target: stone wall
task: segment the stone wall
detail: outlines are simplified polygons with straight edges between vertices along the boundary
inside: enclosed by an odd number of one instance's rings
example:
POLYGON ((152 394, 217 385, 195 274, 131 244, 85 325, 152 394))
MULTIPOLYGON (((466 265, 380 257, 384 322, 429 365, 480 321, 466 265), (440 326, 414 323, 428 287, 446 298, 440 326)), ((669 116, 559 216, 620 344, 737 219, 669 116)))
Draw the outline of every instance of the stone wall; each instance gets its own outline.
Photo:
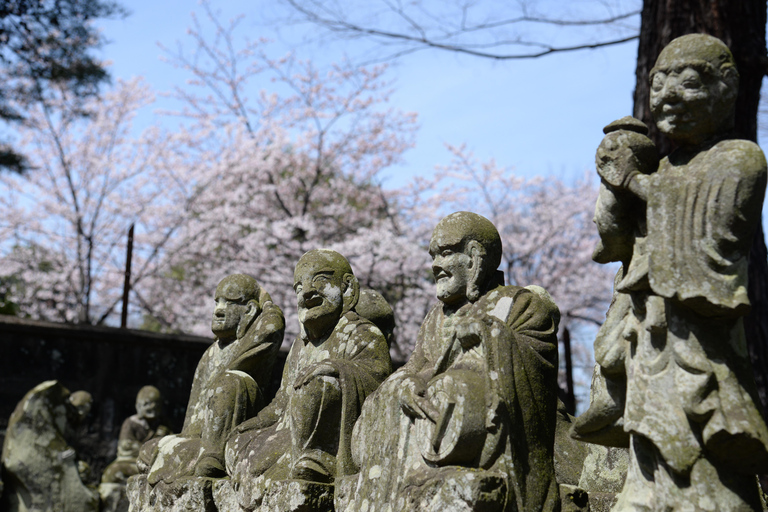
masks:
MULTIPOLYGON (((123 420, 135 412, 135 397, 140 387, 150 384, 159 388, 164 397, 166 416, 175 432, 181 430, 196 364, 213 339, 184 335, 160 334, 128 329, 58 324, 0 316, 0 437, 4 438, 5 429, 11 413, 24 394, 42 381, 57 379, 71 391, 82 389, 90 392, 94 398, 94 406, 86 426, 82 427, 80 453, 92 466, 94 480, 100 477, 101 471, 115 457, 118 433, 123 420)), ((281 352, 273 374, 273 394, 280 375, 286 354, 281 352)))

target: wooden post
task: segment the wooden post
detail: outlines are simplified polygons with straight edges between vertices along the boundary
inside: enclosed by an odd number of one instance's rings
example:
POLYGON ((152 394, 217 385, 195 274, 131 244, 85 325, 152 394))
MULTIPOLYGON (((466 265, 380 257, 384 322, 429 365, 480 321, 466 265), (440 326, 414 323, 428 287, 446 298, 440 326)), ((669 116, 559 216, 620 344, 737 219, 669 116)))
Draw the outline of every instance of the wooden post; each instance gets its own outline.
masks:
POLYGON ((127 324, 128 308, 128 301, 130 288, 131 270, 132 255, 133 249, 134 228, 134 224, 132 223, 129 229, 128 234, 127 246, 126 263, 123 294, 122 301, 121 328, 126 328, 127 324))

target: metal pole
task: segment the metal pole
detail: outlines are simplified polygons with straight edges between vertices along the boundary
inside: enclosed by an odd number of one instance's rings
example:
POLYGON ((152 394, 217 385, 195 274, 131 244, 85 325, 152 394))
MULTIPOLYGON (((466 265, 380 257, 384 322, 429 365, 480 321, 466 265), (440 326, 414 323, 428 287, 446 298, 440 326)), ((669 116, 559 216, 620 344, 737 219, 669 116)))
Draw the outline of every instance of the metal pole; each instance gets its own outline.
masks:
POLYGON ((128 301, 130 288, 131 270, 132 255, 133 249, 134 228, 134 224, 132 223, 129 229, 128 234, 127 246, 126 263, 123 294, 122 301, 121 328, 126 328, 127 324, 128 308, 128 301))

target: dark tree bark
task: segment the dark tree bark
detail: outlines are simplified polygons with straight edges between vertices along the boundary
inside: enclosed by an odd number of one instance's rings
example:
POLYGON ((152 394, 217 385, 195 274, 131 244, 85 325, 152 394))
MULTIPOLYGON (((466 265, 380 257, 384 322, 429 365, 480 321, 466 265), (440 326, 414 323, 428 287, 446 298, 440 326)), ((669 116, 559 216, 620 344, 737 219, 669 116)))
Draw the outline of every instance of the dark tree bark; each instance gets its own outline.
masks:
MULTIPOLYGON (((648 75, 662 49, 674 38, 691 33, 706 33, 722 39, 732 51, 740 76, 740 84, 736 107, 736 133, 739 138, 757 141, 757 116, 762 80, 765 75, 768 62, 766 55, 766 0, 644 0, 642 13, 636 74, 637 79, 634 97, 634 116, 645 122, 650 128, 651 136, 665 156, 671 149, 670 142, 660 135, 653 122, 649 106, 650 89, 648 75)), ((745 324, 748 344, 763 410, 768 412, 768 265, 767 252, 761 222, 750 253, 749 279, 749 295, 752 305, 752 312, 746 319, 745 324)))

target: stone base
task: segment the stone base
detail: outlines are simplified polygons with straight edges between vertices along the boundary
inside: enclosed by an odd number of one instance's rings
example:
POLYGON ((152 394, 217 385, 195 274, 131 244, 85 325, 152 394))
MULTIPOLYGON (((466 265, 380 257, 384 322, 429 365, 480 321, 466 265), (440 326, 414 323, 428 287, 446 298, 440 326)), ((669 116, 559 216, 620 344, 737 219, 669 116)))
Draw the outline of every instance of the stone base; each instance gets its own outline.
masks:
POLYGON ((439 478, 434 478, 421 485, 408 486, 401 492, 398 498, 398 505, 403 500, 405 510, 409 510, 429 512, 475 512, 479 511, 488 512, 502 512, 506 499, 507 489, 505 480, 502 475, 496 473, 462 468, 457 468, 453 471, 443 473, 439 478))
POLYGON ((258 512, 334 512, 334 485, 317 483, 299 480, 274 481, 266 493, 258 512))
POLYGON ((127 492, 130 503, 129 512, 217 512, 212 495, 212 484, 214 480, 209 478, 187 478, 177 481, 170 485, 161 482, 152 488, 148 483, 145 475, 137 475, 128 480, 127 492))
POLYGON ((100 510, 102 512, 128 512, 129 508, 129 503, 126 491, 126 487, 124 484, 114 483, 101 483, 99 486, 99 491, 101 503, 100 510))
POLYGON ((214 482, 212 488, 213 501, 219 512, 251 512, 240 505, 237 495, 232 485, 231 479, 222 479, 214 482))

